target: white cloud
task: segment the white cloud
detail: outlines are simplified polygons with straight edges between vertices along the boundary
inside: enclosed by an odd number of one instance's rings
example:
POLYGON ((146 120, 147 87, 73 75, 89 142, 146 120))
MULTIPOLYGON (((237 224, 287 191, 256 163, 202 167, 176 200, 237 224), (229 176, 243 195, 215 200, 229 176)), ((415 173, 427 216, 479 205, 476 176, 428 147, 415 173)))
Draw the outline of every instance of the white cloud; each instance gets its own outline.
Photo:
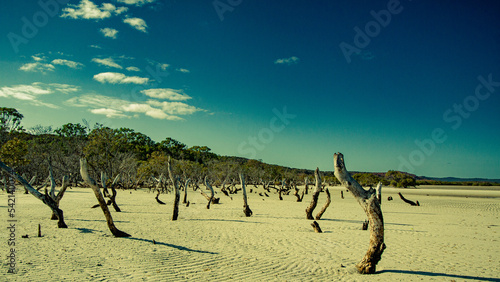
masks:
POLYGON ((103 3, 100 7, 95 4, 89 0, 81 0, 79 4, 68 4, 68 7, 64 8, 61 17, 65 18, 80 19, 91 19, 100 20, 108 18, 112 16, 113 14, 118 15, 124 13, 129 9, 126 7, 120 7, 118 8, 112 4, 108 3, 103 3))
POLYGON ((56 59, 52 61, 51 64, 56 65, 64 65, 69 67, 73 69, 78 69, 84 66, 82 63, 72 61, 63 59, 56 59))
POLYGON ((137 72, 141 71, 138 67, 130 66, 131 67, 127 67, 126 70, 131 71, 137 72))
POLYGON ((27 63, 21 66, 19 69, 20 70, 28 72, 40 72, 45 74, 46 72, 50 71, 54 71, 55 68, 54 65, 50 64, 42 63, 38 61, 34 63, 27 63))
POLYGON ((147 61, 150 65, 155 66, 157 70, 167 71, 166 70, 167 68, 171 66, 170 65, 165 63, 161 63, 154 60, 148 59, 147 60, 147 61))
POLYGON ((162 99, 166 99, 174 101, 183 101, 188 100, 193 98, 189 96, 184 93, 183 90, 179 90, 167 88, 154 88, 156 89, 151 89, 143 90, 140 92, 152 98, 162 99))
POLYGON ((148 27, 146 23, 143 19, 139 18, 125 18, 123 21, 123 22, 128 24, 134 28, 138 30, 146 33, 147 32, 146 28, 148 27))
POLYGON ((286 64, 288 65, 297 64, 300 59, 297 57, 293 56, 289 58, 286 58, 278 59, 273 63, 278 64, 286 64))
POLYGON ((40 61, 44 61, 45 59, 44 57, 36 56, 38 55, 35 55, 31 56, 33 60, 38 62, 40 61))
POLYGON ((97 109, 91 109, 90 112, 96 114, 100 115, 104 115, 109 118, 118 118, 127 117, 126 115, 121 112, 117 110, 105 108, 99 108, 97 109))
POLYGON ((107 72, 103 73, 100 73, 93 76, 94 80, 95 80, 102 83, 121 84, 146 84, 149 82, 149 78, 134 76, 127 76, 121 73, 107 72))
POLYGON ((118 30, 111 28, 104 28, 100 29, 100 31, 105 37, 109 37, 110 38, 115 39, 117 38, 118 30))
POLYGON ((179 68, 177 69, 176 70, 183 73, 190 73, 190 71, 186 69, 182 68, 179 68))
POLYGON ((97 63, 97 64, 120 69, 122 69, 124 68, 117 63, 111 58, 100 59, 98 58, 94 58, 90 61, 97 63))
POLYGON ((117 2, 118 2, 130 5, 143 6, 141 5, 152 3, 156 1, 157 0, 117 0, 117 2))
POLYGON ((185 103, 179 102, 162 102, 154 100, 149 100, 148 103, 149 104, 156 107, 159 107, 168 114, 175 115, 189 115, 199 111, 205 111, 203 110, 189 105, 185 103))
POLYGON ((79 87, 71 85, 65 84, 47 84, 36 82, 29 85, 17 85, 9 87, 4 87, 0 88, 0 97, 11 98, 26 101, 34 105, 39 106, 43 106, 53 108, 59 108, 58 106, 50 103, 46 103, 40 100, 40 96, 59 93, 68 94, 74 92, 79 91, 79 87))
POLYGON ((90 45, 89 47, 97 49, 102 49, 102 47, 98 45, 90 45))
POLYGON ((151 101, 145 102, 133 102, 118 98, 116 98, 100 95, 84 95, 82 96, 72 98, 66 101, 67 105, 78 107, 88 107, 90 112, 95 114, 104 115, 109 118, 137 117, 141 114, 157 119, 177 121, 184 119, 176 115, 177 114, 187 115, 199 111, 204 111, 180 102, 181 105, 172 105, 168 107, 160 102, 160 104, 151 103, 151 101))

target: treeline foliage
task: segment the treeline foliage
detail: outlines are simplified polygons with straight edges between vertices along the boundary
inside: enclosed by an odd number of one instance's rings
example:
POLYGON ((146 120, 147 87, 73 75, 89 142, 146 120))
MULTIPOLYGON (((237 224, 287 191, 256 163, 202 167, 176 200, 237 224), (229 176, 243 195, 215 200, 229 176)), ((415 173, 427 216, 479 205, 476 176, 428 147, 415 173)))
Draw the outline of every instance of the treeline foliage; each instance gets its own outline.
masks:
MULTIPOLYGON (((98 177, 103 171, 110 179, 120 173, 121 185, 125 188, 137 187, 148 181, 153 177, 158 178, 161 174, 167 175, 167 163, 169 157, 173 159, 173 168, 176 175, 200 183, 206 175, 216 185, 238 182, 238 173, 243 172, 249 184, 282 185, 282 180, 286 180, 286 185, 301 185, 307 180, 309 184, 315 183, 313 170, 288 168, 277 165, 266 164, 261 161, 237 157, 218 156, 208 146, 194 146, 190 147, 175 139, 168 137, 158 143, 146 135, 129 128, 112 129, 101 124, 90 125, 85 119, 80 123, 67 123, 58 128, 39 125, 27 130, 21 126, 23 115, 13 108, 0 108, 0 159, 13 168, 27 179, 36 177, 37 183, 43 182, 47 176, 49 164, 53 167, 56 180, 65 175, 69 175, 71 183, 75 184, 81 181, 79 170, 79 160, 82 156, 87 158, 91 175, 98 177)), ((380 180, 385 186, 406 187, 427 184, 437 185, 442 184, 453 184, 448 182, 444 183, 428 180, 418 180, 414 175, 396 171, 390 171, 385 174, 377 173, 354 173, 353 177, 363 186, 376 186, 380 180)), ((340 184, 332 172, 325 171, 323 175, 324 182, 329 185, 340 184)))

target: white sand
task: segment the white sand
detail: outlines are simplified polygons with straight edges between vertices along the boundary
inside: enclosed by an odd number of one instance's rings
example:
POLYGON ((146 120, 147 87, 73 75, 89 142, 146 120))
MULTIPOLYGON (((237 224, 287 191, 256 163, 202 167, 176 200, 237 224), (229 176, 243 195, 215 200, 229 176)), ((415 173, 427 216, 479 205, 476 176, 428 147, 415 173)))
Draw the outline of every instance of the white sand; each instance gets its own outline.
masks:
MULTIPOLYGON (((4 226, 0 234, 0 253, 2 257, 1 281, 180 281, 184 280, 201 281, 233 280, 240 281, 437 281, 500 281, 500 187, 481 190, 476 187, 452 190, 429 187, 418 189, 384 188, 382 209, 385 221, 385 238, 387 247, 374 275, 359 275, 354 270, 354 266, 364 255, 368 247, 369 233, 360 229, 366 217, 362 209, 349 193, 344 192, 345 200, 340 198, 340 187, 330 188, 332 194, 332 202, 319 224, 325 233, 315 234, 304 214, 312 195, 306 195, 303 203, 296 203, 294 195, 284 196, 284 201, 279 201, 278 196, 262 197, 254 192, 249 194, 249 205, 255 214, 247 219, 243 213, 241 191, 231 199, 218 192, 222 203, 206 210, 206 200, 198 193, 189 191, 190 207, 181 206, 178 221, 171 221, 173 194, 159 195, 167 205, 157 204, 152 193, 144 191, 119 191, 117 201, 123 212, 112 212, 117 227, 131 234, 132 238, 114 238, 108 229, 101 208, 90 209, 97 201, 90 189, 69 189, 61 202, 68 229, 58 229, 55 221, 50 221, 51 210, 33 196, 16 193, 16 243, 17 274, 8 274, 7 257, 9 250, 7 243, 8 232, 4 226), (402 191, 407 198, 421 202, 421 207, 410 206, 398 198, 397 191, 402 191), (43 238, 36 237, 39 222, 42 226, 43 238), (394 201, 387 202, 387 196, 393 196, 394 201), (29 239, 20 238, 28 233, 29 239)), ((2 225, 7 226, 7 197, 3 191, 0 204, 2 225)), ((322 192, 316 213, 324 203, 326 195, 322 192)))

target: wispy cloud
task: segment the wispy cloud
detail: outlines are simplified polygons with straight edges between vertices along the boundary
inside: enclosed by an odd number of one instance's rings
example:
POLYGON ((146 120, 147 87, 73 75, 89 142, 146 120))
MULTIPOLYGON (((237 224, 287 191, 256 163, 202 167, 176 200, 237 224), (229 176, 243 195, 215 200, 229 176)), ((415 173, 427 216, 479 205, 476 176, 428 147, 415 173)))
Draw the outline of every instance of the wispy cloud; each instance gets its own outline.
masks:
POLYGON ((191 72, 187 69, 182 68, 178 68, 175 70, 183 73, 189 73, 191 72))
POLYGON ((131 66, 129 67, 127 67, 126 70, 131 71, 138 72, 141 70, 137 67, 131 66))
POLYGON ((151 59, 147 59, 147 62, 151 65, 155 67, 159 70, 166 71, 170 66, 170 64, 165 63, 161 63, 151 59))
POLYGON ((294 56, 291 56, 293 57, 277 59, 274 63, 275 64, 284 64, 289 65, 296 64, 298 63, 300 59, 298 57, 294 56))
POLYGON ((157 0, 117 0, 117 2, 126 4, 130 5, 143 6, 143 5, 155 2, 157 0))
POLYGON ((110 38, 115 39, 117 38, 118 30, 111 28, 101 28, 100 31, 104 36, 110 38))
POLYGON ((132 27, 142 32, 148 33, 147 32, 146 28, 148 27, 146 23, 143 19, 139 18, 125 18, 123 21, 123 22, 128 24, 132 27))
POLYGON ((119 15, 127 11, 129 9, 126 7, 118 7, 118 9, 115 5, 108 3, 103 3, 100 7, 95 4, 89 0, 81 0, 79 4, 68 4, 68 7, 64 8, 61 17, 65 18, 78 19, 89 19, 100 20, 108 18, 113 15, 119 15))
POLYGON ((126 76, 125 74, 112 72, 104 72, 106 73, 101 73, 94 75, 93 79, 97 81, 102 83, 119 84, 146 84, 149 82, 149 78, 145 77, 131 76, 126 76))
POLYGON ((31 63, 27 63, 21 66, 19 69, 20 70, 27 72, 39 72, 44 74, 50 71, 54 71, 55 69, 54 65, 40 62, 41 61, 36 61, 38 62, 31 63))
POLYGON ((107 58, 103 59, 97 58, 93 58, 91 61, 103 66, 116 68, 119 69, 123 69, 123 67, 117 63, 115 62, 113 58, 107 58))
POLYGON ((206 111, 181 102, 162 102, 154 100, 148 100, 148 104, 152 106, 159 107, 168 114, 175 115, 190 115, 199 111, 206 111))
POLYGON ((52 61, 51 64, 56 65, 63 65, 69 67, 73 69, 79 69, 83 67, 84 65, 81 63, 69 60, 63 59, 56 59, 52 61))
POLYGON ((154 88, 156 89, 151 89, 143 90, 140 92, 152 98, 163 99, 165 99, 173 101, 185 101, 193 98, 184 93, 183 90, 179 90, 167 88, 154 88))
POLYGON ((150 100, 146 102, 133 102, 118 98, 116 98, 95 94, 97 95, 84 95, 72 98, 66 101, 67 105, 78 107, 85 107, 89 108, 89 111, 95 114, 104 115, 109 118, 121 118, 126 117, 128 118, 137 117, 141 114, 157 119, 177 121, 180 120, 185 120, 179 115, 190 115, 203 110, 180 102, 162 102, 150 100))
POLYGON ((51 108, 59 108, 59 106, 41 101, 41 96, 45 95, 61 93, 66 94, 79 91, 80 87, 66 84, 58 84, 54 83, 50 84, 46 84, 38 82, 36 82, 29 85, 17 85, 8 87, 4 87, 0 88, 0 97, 11 98, 26 101, 33 105, 39 106, 43 106, 51 108))

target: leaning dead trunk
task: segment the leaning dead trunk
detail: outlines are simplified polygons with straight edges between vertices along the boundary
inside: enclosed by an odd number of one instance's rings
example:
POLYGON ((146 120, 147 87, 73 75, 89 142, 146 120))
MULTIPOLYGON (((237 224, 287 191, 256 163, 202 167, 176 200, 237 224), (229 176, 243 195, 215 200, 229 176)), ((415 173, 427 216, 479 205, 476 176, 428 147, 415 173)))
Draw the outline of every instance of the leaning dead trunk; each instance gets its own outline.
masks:
MULTIPOLYGON (((59 207, 61 199, 62 199, 66 190, 69 185, 69 178, 67 175, 63 177, 62 181, 62 185, 61 189, 57 194, 54 200, 56 204, 57 207, 59 207)), ((57 220, 58 218, 57 216, 53 211, 52 215, 51 220, 57 220)))
POLYGON ((239 173, 239 175, 242 187, 243 194, 244 208, 244 212, 247 217, 250 217, 253 213, 249 207, 247 201, 247 195, 245 186, 244 177, 242 173, 239 173))
POLYGON ((90 186, 94 192, 94 193, 103 212, 107 222, 108 227, 113 235, 116 237, 130 237, 131 235, 116 228, 110 212, 103 196, 100 191, 99 187, 98 187, 96 182, 90 176, 88 172, 88 168, 87 161, 84 157, 80 161, 80 172, 84 182, 90 186))
MULTIPOLYGON (((63 210, 59 209, 54 200, 47 194, 42 194, 34 188, 22 177, 18 174, 11 168, 6 165, 0 160, 0 168, 13 178, 20 182, 28 191, 30 193, 34 196, 40 200, 46 205, 55 213, 58 218, 58 228, 68 228, 64 221, 63 214, 63 210)), ((13 181, 11 178, 12 185, 14 185, 13 181)))
POLYGON ((364 257, 356 266, 359 273, 364 274, 371 274, 375 273, 377 264, 380 260, 382 254, 386 247, 384 240, 384 226, 382 212, 380 206, 380 202, 377 200, 375 191, 371 189, 367 191, 350 175, 346 169, 342 153, 335 153, 334 158, 335 176, 354 196, 365 212, 369 220, 370 242, 368 250, 364 257))
POLYGON ((170 157, 169 157, 167 165, 169 176, 172 182, 173 183, 175 196, 174 201, 173 212, 172 217, 172 221, 174 221, 178 219, 179 208, 180 196, 180 192, 178 182, 176 178, 173 174, 171 167, 171 162, 170 157))
POLYGON ((414 202, 405 198, 401 193, 398 193, 401 199, 406 203, 410 204, 412 206, 420 206, 419 202, 417 201, 418 202, 414 202))
POLYGON ((327 187, 326 192, 327 196, 327 200, 324 205, 320 211, 316 216, 315 219, 320 221, 321 217, 329 206, 331 202, 331 196, 329 191, 327 187))
POLYGON ((382 195, 381 189, 382 191, 382 182, 379 182, 377 185, 376 190, 377 198, 379 201, 380 206, 382 203, 382 197, 381 193, 382 195))
MULTIPOLYGON (((116 183, 117 184, 120 175, 118 174, 115 178, 110 187, 112 193, 110 196, 108 191, 108 196, 110 200, 108 203, 112 204, 112 205, 116 212, 121 212, 121 210, 118 206, 116 202, 116 198, 117 192, 115 188, 116 183)), ((106 183, 107 181, 107 177, 105 173, 101 173, 101 182, 103 187, 103 191, 106 190, 107 192, 107 187, 106 183)))
MULTIPOLYGON (((210 184, 209 185, 207 177, 205 177, 204 182, 205 182, 205 186, 211 191, 211 193, 210 197, 209 197, 205 195, 208 201, 207 208, 208 209, 210 209, 210 205, 212 202, 214 198, 214 191, 210 184)), ((201 188, 200 191, 202 191, 201 188)), ((203 192, 202 193, 203 195, 203 192)))
POLYGON ((312 195, 312 199, 310 204, 306 209, 306 215, 307 219, 312 220, 314 220, 312 214, 314 210, 317 205, 317 203, 321 189, 321 178, 319 174, 319 169, 318 167, 315 171, 315 177, 316 183, 315 188, 312 195))

